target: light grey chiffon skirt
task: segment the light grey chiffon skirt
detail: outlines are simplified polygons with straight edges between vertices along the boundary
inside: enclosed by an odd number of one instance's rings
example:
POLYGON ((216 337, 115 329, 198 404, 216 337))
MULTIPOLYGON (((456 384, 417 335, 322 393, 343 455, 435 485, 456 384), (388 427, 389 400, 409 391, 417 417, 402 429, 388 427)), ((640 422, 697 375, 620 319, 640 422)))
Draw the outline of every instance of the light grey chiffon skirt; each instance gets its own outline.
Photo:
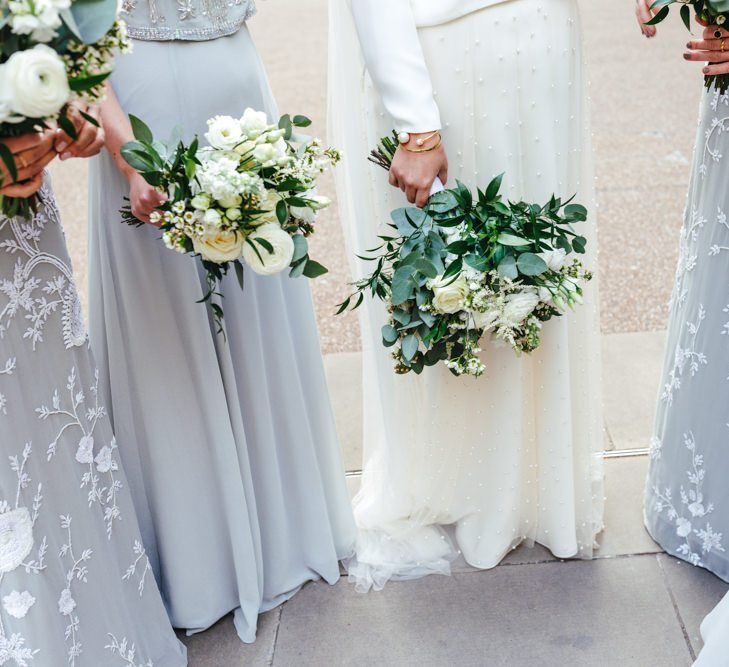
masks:
MULTIPOLYGON (((339 560, 351 553, 354 539, 353 522, 323 369, 309 288, 305 280, 247 274, 245 291, 241 293, 234 275, 223 281, 227 339, 216 334, 205 305, 196 302, 205 292, 197 261, 165 249, 155 228, 134 229, 118 222, 128 186, 106 153, 92 165, 90 192, 90 309, 92 345, 111 388, 111 414, 118 434, 139 446, 124 453, 137 502, 150 508, 151 523, 142 527, 148 548, 156 554, 158 580, 174 625, 192 631, 203 630, 233 609, 238 633, 244 641, 254 641, 257 615, 290 598, 306 581, 322 578, 333 584, 339 578, 339 560)), ((206 130, 205 120, 217 114, 241 115, 247 105, 276 115, 265 74, 246 28, 232 36, 205 42, 135 42, 133 55, 121 59, 111 82, 124 110, 145 119, 157 136, 165 138, 179 125, 187 139, 206 130)))

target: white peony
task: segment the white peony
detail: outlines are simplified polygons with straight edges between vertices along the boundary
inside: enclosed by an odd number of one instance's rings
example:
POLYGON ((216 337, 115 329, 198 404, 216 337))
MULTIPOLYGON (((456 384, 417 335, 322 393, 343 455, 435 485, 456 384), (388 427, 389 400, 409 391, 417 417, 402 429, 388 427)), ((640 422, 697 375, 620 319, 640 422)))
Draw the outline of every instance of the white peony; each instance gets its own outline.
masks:
POLYGON ((0 514, 0 574, 7 573, 19 567, 30 553, 34 544, 32 519, 26 507, 22 507, 0 514))
POLYGON ((506 299, 506 303, 503 314, 504 319, 512 326, 517 327, 521 325, 534 310, 539 303, 539 299, 538 295, 530 291, 511 294, 506 299))
POLYGON ((567 254, 563 249, 554 249, 543 252, 538 255, 547 265, 550 270, 557 272, 561 270, 564 266, 567 254))
POLYGON ((17 619, 21 619, 25 617, 27 613, 36 601, 36 600, 27 590, 22 592, 14 590, 7 595, 3 597, 3 606, 6 612, 11 616, 17 619))
POLYGON ((433 302, 433 306, 438 312, 448 314, 454 314, 464 309, 465 304, 465 300, 468 293, 468 289, 466 277, 461 274, 455 280, 449 279, 444 281, 440 275, 431 282, 431 287, 434 293, 433 302))
POLYGON ((243 249, 243 258, 253 271, 262 275, 270 275, 278 273, 290 266, 294 251, 294 242, 290 235, 284 231, 278 223, 270 223, 259 226, 248 238, 255 246, 261 259, 247 242, 243 249), (258 238, 268 242, 272 247, 271 253, 254 240, 258 238))
POLYGON ((206 139, 211 146, 220 149, 233 149, 245 139, 240 121, 229 116, 215 116, 207 121, 208 125, 208 130, 205 135, 206 139))
POLYGON ((265 113, 257 111, 251 108, 247 108, 244 113, 239 122, 242 131, 249 139, 253 140, 257 138, 267 130, 269 126, 268 119, 265 113))
POLYGON ((63 61, 54 50, 40 43, 31 49, 14 52, 4 65, 0 66, 0 88, 2 101, 16 113, 32 119, 50 118, 56 115, 69 100, 70 92, 66 69, 63 61))
POLYGON ((62 591, 58 601, 58 607, 61 614, 65 616, 69 616, 73 612, 76 607, 76 603, 72 596, 71 591, 68 587, 62 590, 62 591))
POLYGON ((220 264, 238 259, 241 257, 244 241, 243 236, 232 231, 217 230, 213 230, 201 237, 197 237, 193 238, 193 245, 195 252, 200 254, 205 260, 220 264))

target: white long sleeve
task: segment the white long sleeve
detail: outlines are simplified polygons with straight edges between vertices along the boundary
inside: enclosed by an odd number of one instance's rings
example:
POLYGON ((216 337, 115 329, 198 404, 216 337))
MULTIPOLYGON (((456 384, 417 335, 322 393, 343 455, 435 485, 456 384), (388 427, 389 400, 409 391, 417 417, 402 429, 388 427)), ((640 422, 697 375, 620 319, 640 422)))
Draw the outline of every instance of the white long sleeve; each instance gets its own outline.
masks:
MULTIPOLYGON (((386 110, 392 118, 395 130, 417 133, 436 130, 442 127, 438 107, 434 99, 432 83, 425 61, 410 0, 351 0, 352 10, 365 62, 370 75, 381 96, 386 110)), ((338 3, 345 0, 332 0, 338 3)))

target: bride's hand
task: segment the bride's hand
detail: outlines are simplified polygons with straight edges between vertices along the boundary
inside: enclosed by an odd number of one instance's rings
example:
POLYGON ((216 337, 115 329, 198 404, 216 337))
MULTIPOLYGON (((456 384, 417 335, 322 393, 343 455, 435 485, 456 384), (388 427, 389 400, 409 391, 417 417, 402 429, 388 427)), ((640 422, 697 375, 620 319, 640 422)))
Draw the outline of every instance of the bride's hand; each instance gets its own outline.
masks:
POLYGON ((714 75, 729 74, 729 31, 714 25, 708 25, 704 30, 701 40, 692 40, 687 45, 688 50, 684 54, 685 60, 703 62, 707 63, 702 70, 704 75, 714 75))
POLYGON ((648 38, 654 37, 657 33, 656 26, 644 25, 654 17, 654 12, 651 11, 650 6, 652 4, 652 0, 636 0, 635 13, 641 31, 644 36, 648 38))
POLYGON ((131 210, 134 216, 145 223, 155 225, 150 220, 150 214, 167 200, 166 194, 160 192, 144 180, 140 174, 134 172, 129 175, 130 193, 130 200, 131 210))
MULTIPOLYGON (((391 166, 389 181, 392 186, 400 188, 406 195, 409 202, 421 208, 425 206, 430 196, 431 189, 436 178, 440 178, 441 182, 445 185, 448 175, 448 163, 445 151, 442 146, 432 151, 417 153, 410 152, 401 145, 396 152, 391 166)), ((421 149, 416 143, 418 138, 432 136, 432 132, 420 134, 412 134, 409 142, 406 146, 415 150, 421 149)), ((436 135, 426 142, 422 148, 426 148, 441 139, 436 135)))
POLYGON ((0 160, 0 195, 22 198, 28 198, 39 190, 43 182, 43 169, 55 158, 54 141, 57 133, 51 129, 40 133, 31 133, 15 137, 1 139, 3 143, 13 155, 18 177, 13 182, 4 162, 0 160))

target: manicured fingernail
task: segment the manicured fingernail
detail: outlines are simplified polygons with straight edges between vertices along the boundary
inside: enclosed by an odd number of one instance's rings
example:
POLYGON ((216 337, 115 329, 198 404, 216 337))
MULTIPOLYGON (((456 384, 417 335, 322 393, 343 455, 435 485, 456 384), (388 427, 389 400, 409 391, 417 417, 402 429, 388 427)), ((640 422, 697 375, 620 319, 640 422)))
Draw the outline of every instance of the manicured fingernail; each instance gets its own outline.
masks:
POLYGON ((72 153, 68 152, 64 152, 66 153, 62 153, 60 157, 61 160, 65 160, 70 158, 72 157, 72 153))
POLYGON ((691 41, 686 44, 686 48, 691 49, 692 47, 691 41))
POLYGON ((706 68, 702 68, 704 69, 702 70, 704 74, 708 74, 709 73, 709 69, 708 67, 704 67, 706 68))
POLYGON ((56 150, 59 152, 63 151, 63 150, 69 146, 68 142, 62 141, 57 145, 56 150))

